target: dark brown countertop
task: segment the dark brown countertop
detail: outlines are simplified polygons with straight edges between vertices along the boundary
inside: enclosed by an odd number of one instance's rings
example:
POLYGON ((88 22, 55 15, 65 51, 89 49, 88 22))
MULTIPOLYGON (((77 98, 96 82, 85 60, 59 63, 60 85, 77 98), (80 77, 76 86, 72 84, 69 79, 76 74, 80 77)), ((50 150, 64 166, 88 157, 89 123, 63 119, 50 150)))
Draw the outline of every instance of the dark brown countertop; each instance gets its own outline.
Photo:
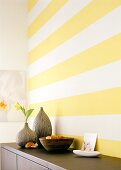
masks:
POLYGON ((6 144, 2 144, 2 147, 21 156, 25 157, 25 158, 33 161, 39 164, 46 166, 51 169, 54 170, 64 169, 69 170, 121 170, 121 159, 107 156, 101 155, 98 157, 89 158, 85 157, 79 157, 75 155, 72 151, 68 150, 64 152, 48 152, 45 150, 41 148, 32 149, 28 149, 20 148, 17 144, 13 143, 8 143, 6 144), (55 165, 57 166, 54 166, 55 165), (60 167, 62 168, 59 168, 60 167))

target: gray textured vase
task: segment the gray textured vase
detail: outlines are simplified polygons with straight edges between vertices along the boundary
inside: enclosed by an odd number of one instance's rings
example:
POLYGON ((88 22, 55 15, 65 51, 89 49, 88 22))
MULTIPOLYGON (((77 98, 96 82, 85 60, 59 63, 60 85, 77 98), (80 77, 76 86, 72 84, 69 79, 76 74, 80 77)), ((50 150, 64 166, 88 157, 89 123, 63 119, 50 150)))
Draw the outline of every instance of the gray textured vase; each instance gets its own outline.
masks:
POLYGON ((31 142, 35 143, 36 141, 36 136, 35 132, 30 129, 27 122, 26 124, 25 122, 24 128, 19 132, 18 133, 16 138, 16 142, 19 146, 24 147, 27 142, 31 142))
POLYGON ((33 128, 36 134, 37 138, 37 142, 39 146, 43 146, 40 144, 39 138, 42 137, 48 136, 52 134, 52 126, 49 118, 45 112, 44 113, 43 107, 40 107, 40 110, 38 114, 35 119, 33 126, 33 128))

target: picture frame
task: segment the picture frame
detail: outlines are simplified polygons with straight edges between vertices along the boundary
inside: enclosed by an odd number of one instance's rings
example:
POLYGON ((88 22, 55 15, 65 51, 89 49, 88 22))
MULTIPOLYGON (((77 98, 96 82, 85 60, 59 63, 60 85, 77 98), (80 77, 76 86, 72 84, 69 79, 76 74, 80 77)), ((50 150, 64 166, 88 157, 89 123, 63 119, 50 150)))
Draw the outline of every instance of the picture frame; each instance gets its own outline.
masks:
POLYGON ((14 106, 17 102, 24 106, 26 106, 27 102, 26 104, 26 75, 24 71, 14 70, 0 70, 0 122, 18 121, 24 121, 24 116, 21 112, 14 109, 14 106))

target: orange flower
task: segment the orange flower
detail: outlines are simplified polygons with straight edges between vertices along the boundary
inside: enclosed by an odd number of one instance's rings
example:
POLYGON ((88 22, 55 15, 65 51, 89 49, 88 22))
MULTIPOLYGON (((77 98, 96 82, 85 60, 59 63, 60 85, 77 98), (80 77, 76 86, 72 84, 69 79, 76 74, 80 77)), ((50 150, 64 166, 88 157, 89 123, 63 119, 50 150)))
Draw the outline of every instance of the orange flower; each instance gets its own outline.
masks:
POLYGON ((7 107, 7 103, 6 105, 2 100, 0 103, 0 107, 1 109, 5 109, 6 111, 7 107))

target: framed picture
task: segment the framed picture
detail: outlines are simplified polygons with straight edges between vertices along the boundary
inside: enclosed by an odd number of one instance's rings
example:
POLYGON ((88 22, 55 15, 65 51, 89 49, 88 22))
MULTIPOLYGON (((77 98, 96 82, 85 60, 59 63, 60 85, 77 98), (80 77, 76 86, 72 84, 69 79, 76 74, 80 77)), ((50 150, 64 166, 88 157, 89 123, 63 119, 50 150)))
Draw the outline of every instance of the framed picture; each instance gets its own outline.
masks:
POLYGON ((97 134, 95 133, 85 133, 84 135, 84 139, 81 150, 84 151, 94 151, 97 137, 97 134))
POLYGON ((5 70, 0 70, 0 122, 13 121, 24 121, 24 116, 21 112, 14 109, 14 106, 18 101, 21 105, 25 106, 26 104, 26 79, 25 72, 23 71, 5 70))

